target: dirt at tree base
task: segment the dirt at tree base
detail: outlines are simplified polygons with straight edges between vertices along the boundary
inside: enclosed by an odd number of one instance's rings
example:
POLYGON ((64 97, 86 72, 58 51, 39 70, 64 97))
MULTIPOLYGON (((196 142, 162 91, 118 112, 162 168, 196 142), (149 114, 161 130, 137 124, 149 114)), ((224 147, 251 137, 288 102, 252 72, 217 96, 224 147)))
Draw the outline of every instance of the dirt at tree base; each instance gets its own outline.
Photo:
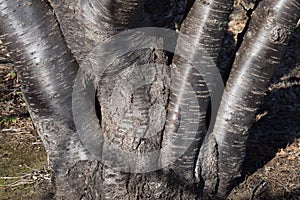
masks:
POLYGON ((295 141, 291 144, 285 148, 279 149, 274 158, 269 162, 261 168, 257 170, 254 174, 248 176, 245 181, 236 187, 231 193, 228 198, 233 200, 254 199, 268 200, 271 199, 281 199, 296 200, 300 198, 300 173, 299 169, 300 165, 300 139, 295 139, 295 141))
POLYGON ((4 64, 0 64, 0 147, 0 199, 3 200, 17 199, 15 200, 32 199, 46 199, 51 196, 50 177, 47 161, 47 156, 42 143, 32 124, 31 120, 21 93, 20 84, 15 70, 8 57, 3 57, 7 54, 3 52, 1 60, 4 64))

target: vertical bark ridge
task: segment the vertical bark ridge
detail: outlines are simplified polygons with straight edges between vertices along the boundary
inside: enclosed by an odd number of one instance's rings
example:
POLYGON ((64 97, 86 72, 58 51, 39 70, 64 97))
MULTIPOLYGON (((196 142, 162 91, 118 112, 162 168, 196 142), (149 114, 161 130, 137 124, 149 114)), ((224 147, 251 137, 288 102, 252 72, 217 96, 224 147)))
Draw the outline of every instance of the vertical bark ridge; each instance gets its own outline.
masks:
MULTIPOLYGON (((34 124, 37 129, 39 134, 42 139, 50 160, 50 165, 56 176, 54 181, 59 182, 66 175, 67 169, 80 160, 88 159, 89 154, 85 149, 80 142, 74 126, 72 112, 72 89, 78 66, 67 47, 52 10, 47 3, 47 1, 28 0, 20 1, 12 1, 2 0, 0 3, 0 11, 1 33, 4 41, 12 53, 12 57, 15 62, 22 84, 22 91, 34 124)), ((64 188, 58 188, 57 194, 61 194, 68 193, 68 183, 64 182, 64 188)))
POLYGON ((103 181, 103 185, 101 189, 102 198, 100 198, 106 200, 115 199, 120 199, 129 200, 129 197, 127 189, 127 184, 129 177, 129 175, 109 167, 105 167, 103 171, 103 176, 102 174, 103 181))
MULTIPOLYGON (((214 183, 218 182, 217 189, 217 195, 224 198, 232 188, 237 180, 241 175, 241 169, 245 156, 245 150, 248 134, 248 130, 252 123, 257 109, 266 90, 270 79, 274 74, 287 46, 291 34, 300 16, 300 0, 265 0, 260 2, 257 8, 254 12, 249 27, 249 29, 238 52, 222 99, 212 137, 207 141, 214 145, 214 139, 218 154, 205 155, 203 162, 208 166, 217 160, 217 166, 218 170, 217 175, 218 179, 214 183)), ((207 184, 206 188, 209 192, 213 192, 216 186, 207 184)), ((209 169, 202 174, 206 173, 211 176, 204 175, 206 180, 212 179, 209 169)))

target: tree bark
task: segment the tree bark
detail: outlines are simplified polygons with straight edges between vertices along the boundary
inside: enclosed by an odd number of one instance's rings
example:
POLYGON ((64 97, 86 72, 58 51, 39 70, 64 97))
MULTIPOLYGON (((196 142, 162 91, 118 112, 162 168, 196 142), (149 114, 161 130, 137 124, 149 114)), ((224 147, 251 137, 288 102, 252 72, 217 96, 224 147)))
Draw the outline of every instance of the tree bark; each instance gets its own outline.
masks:
MULTIPOLYGON (((168 174, 158 171, 141 174, 133 174, 120 171, 104 164, 93 158, 80 141, 74 122, 72 114, 72 94, 75 77, 78 70, 78 65, 67 48, 66 41, 78 63, 83 61, 97 44, 102 42, 110 36, 134 25, 136 20, 142 13, 141 2, 127 1, 132 7, 124 7, 123 2, 116 2, 117 6, 108 2, 98 5, 93 3, 81 5, 80 16, 73 16, 72 6, 77 7, 71 2, 50 2, 57 11, 58 20, 62 23, 58 24, 52 10, 47 1, 27 0, 14 2, 4 1, 0 2, 4 38, 14 57, 15 62, 20 64, 18 70, 23 82, 23 90, 32 118, 45 145, 50 160, 56 199, 195 199, 198 194, 197 190, 180 182, 174 183, 168 174), (119 14, 98 15, 94 13, 99 9, 110 10, 111 6, 116 8, 119 14), (95 29, 100 31, 99 35, 90 33, 91 22, 95 29), (97 20, 106 22, 110 27, 98 25, 97 20), (71 15, 64 19, 63 13, 71 15), (63 28, 64 37, 60 30, 59 25, 63 28), (81 29, 75 30, 70 27, 76 27, 81 29), (88 32, 86 41, 84 34, 88 32), (98 20, 89 17, 99 17, 98 20), (62 57, 53 57, 58 54, 62 57)), ((132 111, 145 111, 140 120, 156 117, 156 113, 147 113, 154 105, 165 107, 168 87, 165 79, 169 77, 167 67, 159 65, 154 67, 154 79, 145 87, 137 88, 133 91, 130 106, 132 111)), ((110 92, 111 87, 120 87, 121 82, 109 80, 119 76, 119 72, 131 66, 146 63, 164 63, 165 59, 161 51, 146 50, 131 54, 121 63, 119 62, 107 69, 103 78, 97 87, 99 93, 110 92), (122 68, 115 68, 121 64, 122 68)), ((138 153, 155 149, 161 137, 159 129, 155 137, 148 141, 132 141, 132 136, 123 133, 125 143, 119 144, 118 138, 121 133, 108 130, 102 133, 107 136, 107 140, 120 145, 122 149, 138 153)), ((101 125, 109 127, 114 120, 110 114, 110 106, 116 106, 106 103, 113 99, 101 94, 98 99, 101 105, 100 113, 102 118, 101 125)), ((145 164, 143 160, 136 163, 134 167, 141 167, 145 164)), ((123 117, 124 122, 119 123, 127 128, 126 121, 130 120, 123 117)), ((162 109, 158 114, 162 115, 166 110, 162 109)), ((122 108, 122 104, 116 107, 122 108)), ((112 126, 111 129, 119 127, 112 126)), ((143 129, 142 125, 139 129, 143 129)))
POLYGON ((136 28, 142 24, 146 25, 151 23, 146 15, 143 7, 145 0, 125 0, 127 1, 116 0, 112 1, 108 0, 99 0, 93 1, 89 0, 85 1, 75 0, 49 0, 50 3, 53 8, 59 22, 60 26, 69 48, 78 62, 79 63, 100 43, 107 40, 112 36, 129 28, 136 28))
POLYGON ((203 147, 200 159, 204 170, 202 174, 207 183, 205 189, 211 193, 215 193, 222 198, 226 197, 236 183, 236 181, 241 175, 242 165, 246 154, 245 149, 248 136, 248 130, 253 122, 255 114, 264 95, 270 80, 273 76, 288 44, 289 38, 295 27, 300 16, 300 0, 284 1, 282 0, 274 1, 265 0, 260 2, 252 17, 249 27, 238 52, 228 81, 226 86, 213 131, 207 139, 206 143, 203 147), (213 178, 216 181, 212 182, 213 178))
MULTIPOLYGON (((222 41, 234 0, 218 1, 188 0, 188 14, 182 25, 171 67, 167 66, 167 58, 162 50, 165 44, 158 38, 153 38, 153 48, 138 49, 116 57, 114 61, 107 66, 97 60, 98 53, 102 54, 118 52, 119 46, 126 47, 128 41, 121 41, 113 46, 105 46, 109 40, 122 31, 152 24, 144 10, 144 0, 88 0, 84 1, 58 0, 30 0, 16 1, 0 0, 0 20, 2 37, 11 51, 23 86, 22 90, 32 118, 47 151, 52 171, 56 199, 200 199, 206 192, 224 199, 240 175, 241 167, 245 154, 247 132, 268 82, 274 72, 287 44, 289 36, 299 16, 300 0, 263 0, 254 14, 247 34, 236 58, 217 117, 215 116, 221 91, 214 74, 220 77, 218 69, 218 59, 222 41), (76 119, 95 121, 100 130, 92 135, 102 140, 95 142, 91 136, 89 144, 98 144, 99 152, 93 152, 86 144, 76 124, 76 119), (86 67, 91 67, 83 73, 104 71, 98 79, 94 79, 74 93, 78 86, 75 79, 86 67), (89 91, 85 91, 89 85, 96 91, 91 98, 96 101, 91 112, 86 110, 89 105, 89 91), (77 100, 81 106, 78 110, 86 119, 74 115, 72 102, 77 100), (141 156, 133 162, 129 161, 131 155, 142 155, 153 151, 159 151, 155 156, 141 156), (115 162, 106 163, 106 155, 117 157, 115 162), (115 153, 114 145, 127 155, 115 153), (143 170, 153 168, 157 170, 144 172, 143 170), (86 60, 91 61, 91 66, 86 66, 86 60), (207 118, 212 119, 210 127, 207 118), (207 129, 209 133, 204 140, 207 129), (213 133, 209 128, 214 126, 213 133)), ((145 42, 142 34, 138 33, 130 38, 130 43, 140 47, 145 42)))
POLYGON ((68 169, 80 160, 84 160, 88 159, 90 155, 82 145, 77 134, 73 120, 72 111, 72 90, 78 67, 67 47, 54 15, 47 1, 28 0, 24 1, 0 1, 1 27, 1 31, 3 39, 10 50, 22 83, 22 91, 34 124, 43 142, 49 158, 50 165, 53 175, 53 181, 56 185, 56 196, 62 196, 71 194, 74 192, 68 182, 65 181, 68 169))
MULTIPOLYGON (((207 118, 212 117, 207 115, 210 103, 210 94, 213 101, 212 112, 216 113, 216 103, 221 98, 216 95, 216 89, 222 87, 223 83, 221 79, 217 67, 217 62, 222 42, 227 26, 230 12, 233 5, 233 0, 223 1, 205 1, 197 0, 194 2, 188 1, 187 9, 190 11, 183 22, 180 30, 181 34, 178 39, 174 57, 172 62, 171 75, 171 89, 170 94, 167 120, 165 130, 163 137, 163 146, 167 146, 167 150, 162 159, 166 160, 175 157, 180 157, 171 169, 180 176, 187 182, 196 182, 201 180, 198 171, 200 170, 196 164, 199 149, 206 133, 207 129, 207 118), (180 154, 180 150, 187 147, 189 147, 183 155, 180 154), (192 126, 198 126, 193 130, 192 126), (181 128, 180 124, 185 124, 181 128), (195 94, 195 98, 191 97, 195 94)), ((222 88, 218 93, 222 94, 222 88)))

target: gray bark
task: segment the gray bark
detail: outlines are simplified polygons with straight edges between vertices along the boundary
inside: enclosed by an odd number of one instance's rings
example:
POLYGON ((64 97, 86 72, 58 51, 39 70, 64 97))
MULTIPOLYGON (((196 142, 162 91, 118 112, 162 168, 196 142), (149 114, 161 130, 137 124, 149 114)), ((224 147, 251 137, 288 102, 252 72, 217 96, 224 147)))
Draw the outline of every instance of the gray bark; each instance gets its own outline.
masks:
POLYGON ((246 154, 246 143, 248 136, 248 131, 251 125, 262 98, 265 94, 270 80, 274 75, 287 46, 290 36, 294 29, 300 16, 299 8, 299 1, 270 1, 266 0, 259 3, 258 7, 254 12, 248 29, 239 50, 236 55, 232 70, 224 92, 213 131, 209 136, 203 146, 199 157, 202 163, 202 175, 207 183, 204 189, 211 193, 215 193, 220 197, 224 198, 228 194, 241 176, 242 165, 246 154))
POLYGON ((68 182, 65 182, 65 177, 69 168, 80 160, 87 159, 90 155, 82 145, 77 134, 73 120, 72 111, 72 90, 78 66, 67 47, 57 22, 50 7, 46 1, 0 1, 1 19, 1 30, 3 39, 10 50, 22 83, 22 91, 34 124, 43 142, 49 158, 49 163, 54 175, 53 180, 57 186, 56 191, 57 196, 67 195, 73 191, 68 182))
POLYGON ((212 100, 212 113, 215 113, 218 105, 214 103, 219 101, 220 96, 215 95, 217 88, 222 87, 223 82, 220 77, 217 67, 217 62, 224 34, 227 27, 229 15, 233 5, 233 0, 226 1, 202 1, 188 2, 189 13, 183 22, 180 30, 188 39, 180 35, 178 39, 174 58, 172 62, 171 89, 170 100, 166 125, 165 132, 163 136, 163 143, 168 149, 164 159, 180 156, 174 153, 189 145, 189 148, 177 161, 174 165, 174 172, 179 174, 188 182, 194 182, 196 177, 199 182, 201 178, 197 172, 199 170, 195 159, 198 155, 201 144, 208 128, 206 121, 211 117, 206 115, 212 100), (188 117, 183 109, 185 105, 189 105, 188 117), (198 129, 191 131, 191 128, 196 123, 198 129), (180 129, 179 124, 183 124, 187 127, 180 129), (191 96, 191 94, 196 95, 196 102, 191 96))
MULTIPOLYGON (((247 34, 237 54, 217 116, 220 87, 214 75, 219 74, 214 68, 219 67, 219 55, 224 34, 234 0, 222 1, 188 1, 188 11, 180 31, 192 40, 187 41, 183 37, 179 36, 171 67, 167 65, 167 57, 162 50, 165 44, 159 38, 154 38, 152 48, 128 52, 118 57, 108 66, 102 66, 93 53, 97 46, 103 47, 98 53, 113 53, 118 50, 118 46, 126 45, 126 41, 115 44, 116 48, 106 48, 105 43, 122 31, 138 27, 151 25, 153 23, 144 9, 145 0, 102 0, 94 1, 48 0, 32 0, 14 1, 0 0, 0 10, 1 36, 12 53, 23 86, 22 90, 32 118, 47 150, 52 171, 56 199, 199 199, 204 194, 209 194, 213 197, 225 198, 240 175, 245 152, 245 147, 249 128, 269 80, 273 75, 287 44, 289 36, 299 16, 300 0, 281 1, 263 0, 254 12, 247 34), (75 78, 79 69, 86 69, 85 73, 89 73, 95 65, 96 72, 103 70, 103 74, 86 85, 95 88, 96 109, 91 112, 86 109, 90 102, 84 100, 89 94, 84 86, 73 96, 75 78), (90 137, 80 134, 75 122, 78 117, 72 115, 72 102, 75 98, 82 107, 77 109, 87 118, 83 121, 95 120, 101 130, 90 137), (116 154, 116 163, 104 162, 107 155, 114 157, 115 153, 112 144, 129 154, 123 158, 116 154), (127 165, 131 154, 139 155, 157 150, 159 153, 151 157, 144 156, 127 165), (89 144, 98 145, 96 153, 87 148, 85 139, 91 139, 89 144), (141 173, 144 169, 154 169, 158 170, 141 173), (84 65, 89 58, 92 66, 84 65), (160 170, 162 163, 170 165, 160 170), (181 156, 181 149, 189 147, 181 156), (208 111, 212 105, 211 117, 208 111), (102 141, 93 141, 98 137, 102 141), (213 132, 208 128, 214 126, 213 132), (211 120, 211 126, 206 122, 211 120)), ((131 43, 138 46, 145 42, 139 33, 131 38, 131 43)))

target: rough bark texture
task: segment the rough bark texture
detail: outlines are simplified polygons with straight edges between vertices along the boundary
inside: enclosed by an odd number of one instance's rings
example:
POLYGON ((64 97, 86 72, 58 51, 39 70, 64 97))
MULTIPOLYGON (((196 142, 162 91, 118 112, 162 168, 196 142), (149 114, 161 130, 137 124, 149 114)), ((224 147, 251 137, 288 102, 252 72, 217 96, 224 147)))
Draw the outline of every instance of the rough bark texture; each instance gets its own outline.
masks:
MULTIPOLYGON (((101 45, 120 32, 128 29, 153 24, 144 8, 145 0, 74 0, 26 0, 20 1, 0 0, 0 18, 2 38, 11 51, 23 84, 23 93, 28 105, 32 119, 43 141, 48 153, 53 174, 53 182, 56 186, 55 199, 199 199, 203 193, 209 193, 224 198, 231 189, 236 178, 240 176, 241 167, 245 154, 247 132, 268 82, 274 72, 287 43, 290 34, 299 16, 299 0, 263 0, 254 14, 248 32, 238 53, 227 86, 216 121, 214 131, 207 136, 199 155, 199 151, 207 129, 207 118, 213 119, 219 104, 212 104, 212 117, 208 111, 213 97, 219 99, 215 92, 218 88, 214 75, 220 73, 214 69, 217 65, 221 73, 225 72, 220 66, 220 50, 229 15, 233 4, 233 0, 221 1, 187 0, 186 17, 180 31, 191 39, 187 41, 183 37, 179 37, 171 67, 167 66, 167 58, 162 50, 164 41, 154 39, 153 48, 130 51, 118 57, 108 66, 104 66, 95 59, 91 62, 97 71, 104 69, 102 75, 90 85, 96 89, 96 113, 84 113, 87 102, 81 99, 82 115, 99 120, 100 132, 94 134, 101 134, 100 159, 86 149, 80 140, 74 122, 76 117, 72 113, 72 94, 75 77, 79 67, 84 69, 83 61, 96 55, 90 55, 97 45, 101 45), (114 163, 104 162, 103 157, 111 152, 112 157, 115 152, 111 145, 114 145, 129 155, 116 155, 118 162, 114 163), (141 156, 133 162, 129 161, 132 154, 139 155, 161 149, 165 149, 154 156, 141 156), (162 170, 158 167, 167 163, 171 164, 162 170), (112 166, 119 165, 123 171, 112 166), (142 173, 145 168, 151 172, 142 173)), ((130 43, 141 46, 144 41, 141 33, 130 37, 130 43)), ((84 87, 77 93, 78 97, 88 95, 84 87)), ((100 51, 114 53, 114 49, 104 49, 100 51)), ((116 45, 126 46, 127 40, 116 45)), ((151 8, 149 1, 145 8, 151 8)), ((154 22, 161 20, 156 16, 154 22)), ((181 23, 177 18, 174 23, 181 23)))
POLYGON ((245 155, 245 148, 248 135, 248 130, 254 119, 255 113, 259 106, 261 99, 264 95, 270 79, 274 74, 288 44, 289 38, 299 19, 299 1, 268 1, 266 0, 261 2, 253 14, 249 27, 238 52, 228 81, 225 90, 218 113, 215 126, 212 134, 207 141, 210 148, 215 146, 216 150, 209 150, 205 147, 203 152, 213 152, 209 155, 203 156, 204 169, 209 169, 208 166, 213 169, 217 169, 217 171, 202 171, 204 179, 210 181, 215 177, 213 184, 206 185, 206 189, 213 193, 217 188, 217 195, 221 197, 225 197, 235 184, 236 179, 240 177, 241 170, 245 155))

